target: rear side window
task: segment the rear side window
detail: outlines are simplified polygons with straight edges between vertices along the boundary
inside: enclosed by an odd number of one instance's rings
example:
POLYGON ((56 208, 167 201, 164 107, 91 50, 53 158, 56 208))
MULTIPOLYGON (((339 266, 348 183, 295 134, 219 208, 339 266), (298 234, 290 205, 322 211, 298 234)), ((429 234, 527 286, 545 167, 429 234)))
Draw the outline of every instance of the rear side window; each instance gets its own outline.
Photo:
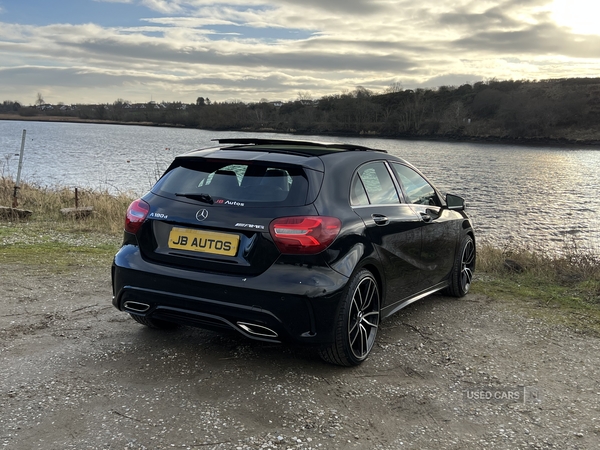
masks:
POLYGON ((193 198, 203 196, 213 201, 216 205, 220 204, 242 206, 265 206, 266 204, 278 206, 300 206, 305 204, 308 190, 308 182, 302 168, 293 166, 281 166, 258 163, 235 163, 211 160, 201 160, 197 161, 185 161, 179 166, 173 168, 162 177, 152 190, 156 194, 161 195, 193 198))
POLYGON ((365 206, 369 205, 369 201, 363 184, 359 175, 357 173, 353 179, 351 189, 350 200, 351 206, 365 206))

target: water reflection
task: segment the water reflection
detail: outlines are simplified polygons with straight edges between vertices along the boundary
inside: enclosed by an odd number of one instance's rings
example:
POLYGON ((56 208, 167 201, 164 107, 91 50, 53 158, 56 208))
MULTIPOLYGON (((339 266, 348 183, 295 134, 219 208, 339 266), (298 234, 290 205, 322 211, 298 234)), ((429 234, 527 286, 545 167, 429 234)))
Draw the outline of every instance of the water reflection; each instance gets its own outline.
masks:
MULTIPOLYGON (((343 139, 317 136, 302 137, 324 141, 345 141, 384 149, 413 163, 442 190, 462 196, 466 199, 480 239, 503 245, 512 243, 529 246, 539 250, 558 251, 569 245, 579 245, 600 254, 600 198, 598 194, 600 163, 600 151, 494 145, 394 140, 366 138, 343 139)), ((65 185, 141 194, 148 190, 176 154, 213 144, 210 139, 229 137, 251 137, 257 134, 229 132, 212 132, 200 130, 109 125, 0 121, 0 172, 15 174, 22 129, 27 129, 26 157, 23 172, 24 179, 44 185, 65 185)), ((261 135, 261 137, 298 138, 290 135, 261 135)))

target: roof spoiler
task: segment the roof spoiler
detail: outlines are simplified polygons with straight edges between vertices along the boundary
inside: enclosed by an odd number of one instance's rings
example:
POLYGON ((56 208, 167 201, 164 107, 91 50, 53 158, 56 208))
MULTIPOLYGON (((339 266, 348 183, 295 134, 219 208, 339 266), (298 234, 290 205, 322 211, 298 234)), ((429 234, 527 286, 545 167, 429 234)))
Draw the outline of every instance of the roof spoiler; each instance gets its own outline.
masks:
POLYGON ((296 140, 275 139, 253 138, 226 138, 222 139, 212 139, 220 144, 229 144, 252 145, 300 145, 317 147, 325 149, 351 151, 374 151, 386 153, 388 152, 386 151, 353 144, 321 142, 296 140))

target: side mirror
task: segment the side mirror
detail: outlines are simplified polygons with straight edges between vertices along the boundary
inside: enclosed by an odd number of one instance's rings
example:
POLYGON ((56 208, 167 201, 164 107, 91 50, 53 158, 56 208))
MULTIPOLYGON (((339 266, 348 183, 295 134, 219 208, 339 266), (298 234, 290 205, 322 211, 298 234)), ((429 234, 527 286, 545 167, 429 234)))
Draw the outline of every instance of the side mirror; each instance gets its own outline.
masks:
POLYGON ((448 209, 452 210, 461 211, 465 209, 465 202, 463 198, 452 194, 447 194, 446 197, 446 203, 448 207, 448 209))

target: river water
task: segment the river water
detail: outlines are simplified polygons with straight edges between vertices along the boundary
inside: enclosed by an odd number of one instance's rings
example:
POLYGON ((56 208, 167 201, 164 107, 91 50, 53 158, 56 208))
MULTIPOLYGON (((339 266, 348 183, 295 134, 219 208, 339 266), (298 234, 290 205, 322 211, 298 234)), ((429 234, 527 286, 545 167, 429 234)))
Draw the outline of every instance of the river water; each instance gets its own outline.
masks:
POLYGON ((573 245, 600 255, 600 150, 581 148, 529 147, 506 145, 397 140, 369 138, 334 138, 322 136, 297 136, 281 134, 265 134, 135 126, 45 122, 0 121, 0 175, 16 177, 22 130, 27 130, 22 180, 44 186, 65 186, 141 194, 147 191, 177 154, 213 144, 212 139, 231 137, 258 137, 293 139, 314 139, 322 141, 344 141, 386 150, 415 164, 440 190, 462 196, 468 201, 468 211, 474 222, 478 238, 498 245, 525 247, 547 252, 559 252, 573 245))

